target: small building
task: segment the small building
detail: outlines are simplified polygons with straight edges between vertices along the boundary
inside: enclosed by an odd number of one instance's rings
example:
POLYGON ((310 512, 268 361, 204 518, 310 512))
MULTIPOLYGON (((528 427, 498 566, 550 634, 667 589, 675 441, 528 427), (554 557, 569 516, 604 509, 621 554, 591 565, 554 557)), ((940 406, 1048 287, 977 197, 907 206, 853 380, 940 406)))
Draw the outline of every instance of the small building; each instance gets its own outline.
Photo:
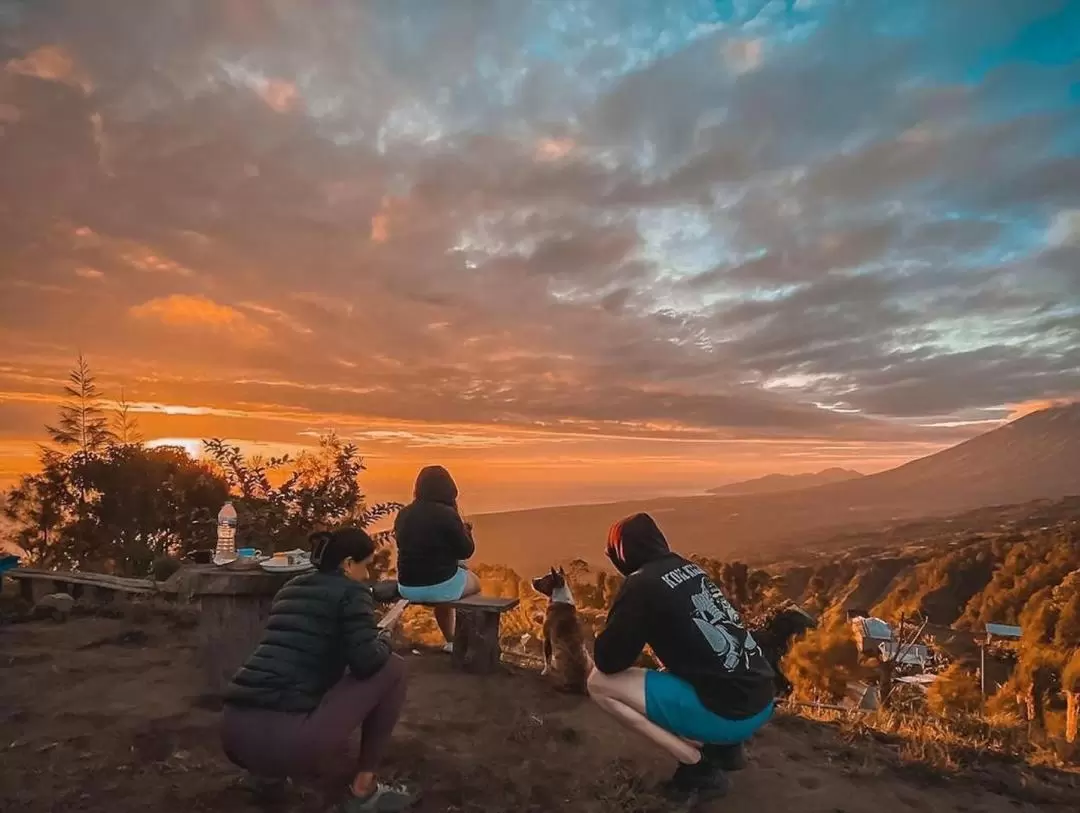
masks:
POLYGON ((985 627, 986 635, 984 640, 980 642, 980 656, 979 675, 981 692, 985 698, 996 694, 1011 677, 1016 665, 1016 648, 1022 636, 1022 628, 1018 626, 992 623, 987 623, 985 627))
POLYGON ((931 660, 931 654, 928 646, 921 644, 913 644, 903 645, 895 641, 887 641, 879 644, 878 651, 882 660, 891 662, 904 666, 916 666, 924 669, 931 660))
POLYGON ((990 644, 994 638, 1010 641, 1019 641, 1022 635, 1022 629, 1020 626, 991 623, 985 624, 986 638, 986 643, 990 644))
POLYGON ((894 641, 893 631, 887 622, 879 618, 862 616, 852 619, 851 624, 856 643, 861 654, 872 657, 878 657, 880 652, 879 648, 881 644, 894 641))

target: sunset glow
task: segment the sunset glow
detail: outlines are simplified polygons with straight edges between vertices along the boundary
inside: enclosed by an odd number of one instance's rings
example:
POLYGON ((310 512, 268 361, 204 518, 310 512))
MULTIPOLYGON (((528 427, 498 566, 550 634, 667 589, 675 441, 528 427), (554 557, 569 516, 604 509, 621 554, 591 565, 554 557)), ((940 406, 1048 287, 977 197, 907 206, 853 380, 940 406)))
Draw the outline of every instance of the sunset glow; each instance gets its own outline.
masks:
POLYGON ((206 4, 0 1, 0 486, 32 468, 76 353, 84 352, 112 406, 122 391, 146 441, 199 453, 202 438, 226 437, 253 454, 298 453, 331 428, 362 449, 372 497, 405 499, 420 465, 443 462, 461 482, 465 512, 694 493, 738 479, 843 466, 870 473, 927 454, 1040 407, 1077 398, 1080 379, 1080 5, 1071 3, 644 3, 358 3, 278 4, 239 0, 206 4))

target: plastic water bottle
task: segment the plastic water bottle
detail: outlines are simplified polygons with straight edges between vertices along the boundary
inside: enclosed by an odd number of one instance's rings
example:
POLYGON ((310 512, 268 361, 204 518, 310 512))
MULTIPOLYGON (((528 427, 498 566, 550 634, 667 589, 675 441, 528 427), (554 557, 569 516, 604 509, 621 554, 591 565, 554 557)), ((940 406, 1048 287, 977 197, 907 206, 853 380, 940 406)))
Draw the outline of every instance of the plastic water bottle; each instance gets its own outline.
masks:
POLYGON ((237 513, 231 501, 227 501, 220 510, 217 521, 217 543, 215 553, 215 560, 226 562, 236 558, 235 542, 237 525, 237 513))

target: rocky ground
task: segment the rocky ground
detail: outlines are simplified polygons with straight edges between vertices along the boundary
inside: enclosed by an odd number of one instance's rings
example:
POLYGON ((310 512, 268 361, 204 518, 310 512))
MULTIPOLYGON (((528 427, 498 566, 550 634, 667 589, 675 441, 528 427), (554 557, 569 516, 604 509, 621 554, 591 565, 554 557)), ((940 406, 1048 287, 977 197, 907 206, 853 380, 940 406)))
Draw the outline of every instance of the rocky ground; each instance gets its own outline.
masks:
MULTIPOLYGON (((254 809, 255 803, 238 785, 239 774, 222 755, 217 737, 218 713, 200 693, 191 629, 151 612, 135 618, 76 617, 63 624, 45 621, 0 626, 0 811, 87 811, 181 813, 254 809)), ((513 669, 482 679, 454 673, 446 656, 426 653, 408 656, 411 678, 409 701, 386 767, 387 774, 424 790, 420 811, 555 811, 659 811, 668 809, 648 789, 673 766, 628 736, 582 699, 554 694, 535 673, 513 669)), ((974 812, 1075 810, 1080 788, 1076 775, 1018 764, 978 763, 944 774, 902 759, 900 743, 872 740, 850 741, 835 727, 783 715, 751 745, 751 766, 735 776, 731 796, 711 809, 730 812, 797 811, 801 813, 974 812)), ((301 813, 326 810, 327 800, 315 791, 296 788, 281 809, 301 813)))

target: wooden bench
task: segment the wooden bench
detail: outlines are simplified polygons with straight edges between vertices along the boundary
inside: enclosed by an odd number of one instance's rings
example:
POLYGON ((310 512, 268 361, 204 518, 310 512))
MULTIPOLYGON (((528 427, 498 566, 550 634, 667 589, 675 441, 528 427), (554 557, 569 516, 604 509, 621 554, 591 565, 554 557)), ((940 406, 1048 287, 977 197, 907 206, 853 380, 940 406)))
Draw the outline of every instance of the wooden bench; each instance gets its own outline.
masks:
MULTIPOLYGON (((516 608, 520 602, 518 598, 500 598, 478 595, 473 595, 454 602, 439 604, 415 603, 425 607, 448 606, 457 610, 452 662, 456 669, 475 674, 489 674, 497 669, 501 659, 500 625, 502 614, 516 608)), ((396 581, 386 580, 372 585, 373 594, 379 602, 390 603, 400 599, 396 581)))
POLYGON ((120 577, 102 574, 64 571, 50 571, 17 567, 6 572, 6 577, 20 582, 20 592, 23 599, 34 604, 46 595, 54 593, 67 593, 74 598, 79 598, 88 592, 96 601, 110 601, 116 593, 135 595, 153 594, 156 590, 154 582, 148 580, 120 577))

